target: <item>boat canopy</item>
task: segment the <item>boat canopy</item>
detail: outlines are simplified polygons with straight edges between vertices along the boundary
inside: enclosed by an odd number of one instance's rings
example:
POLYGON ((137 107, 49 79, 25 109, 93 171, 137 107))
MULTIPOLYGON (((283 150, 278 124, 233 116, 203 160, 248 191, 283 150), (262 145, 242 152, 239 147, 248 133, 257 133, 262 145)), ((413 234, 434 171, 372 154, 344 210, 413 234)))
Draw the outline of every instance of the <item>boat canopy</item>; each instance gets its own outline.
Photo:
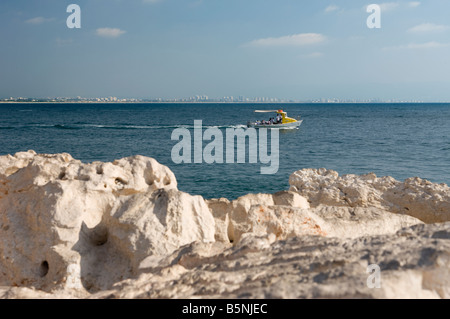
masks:
POLYGON ((282 110, 256 110, 253 112, 258 113, 281 113, 279 114, 285 113, 287 113, 282 110))

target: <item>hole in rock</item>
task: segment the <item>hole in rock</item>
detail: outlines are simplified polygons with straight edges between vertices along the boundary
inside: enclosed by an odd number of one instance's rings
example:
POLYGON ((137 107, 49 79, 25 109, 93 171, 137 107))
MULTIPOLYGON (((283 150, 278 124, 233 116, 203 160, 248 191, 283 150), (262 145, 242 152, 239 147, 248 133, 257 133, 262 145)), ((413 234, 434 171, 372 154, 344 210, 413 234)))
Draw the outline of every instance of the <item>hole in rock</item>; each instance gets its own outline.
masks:
POLYGON ((116 178, 115 181, 116 185, 117 184, 127 185, 128 183, 122 179, 120 178, 116 178))
POLYGON ((154 183, 154 178, 149 174, 145 174, 145 182, 150 186, 152 186, 154 183))
POLYGON ((96 169, 96 173, 100 175, 103 174, 103 168, 100 166, 99 165, 96 169))
POLYGON ((43 261, 40 266, 39 271, 40 277, 45 277, 47 274, 49 270, 49 265, 47 261, 43 261))
POLYGON ((100 224, 92 228, 88 228, 86 224, 83 221, 81 228, 81 234, 82 232, 84 238, 90 245, 97 246, 101 246, 107 243, 109 234, 107 229, 104 225, 100 224))
POLYGON ((158 205, 163 205, 163 206, 167 205, 168 196, 167 192, 163 189, 159 189, 154 193, 153 197, 156 202, 158 202, 158 205))
POLYGON ((170 184, 171 182, 169 178, 167 177, 165 177, 164 180, 164 185, 166 186, 170 184))
POLYGON ((108 240, 108 231, 106 227, 102 226, 99 225, 93 229, 92 230, 90 234, 91 243, 96 246, 101 246, 105 244, 108 240))
POLYGON ((58 179, 60 179, 61 180, 65 178, 66 174, 65 171, 63 171, 59 174, 58 179))

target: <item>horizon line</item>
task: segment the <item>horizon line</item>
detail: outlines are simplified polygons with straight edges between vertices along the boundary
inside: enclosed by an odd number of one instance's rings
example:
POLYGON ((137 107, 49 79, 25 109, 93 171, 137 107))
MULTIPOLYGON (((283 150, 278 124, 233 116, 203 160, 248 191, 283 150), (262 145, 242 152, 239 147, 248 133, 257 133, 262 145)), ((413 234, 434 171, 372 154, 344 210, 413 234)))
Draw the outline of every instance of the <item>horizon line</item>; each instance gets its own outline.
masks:
POLYGON ((443 104, 450 104, 450 101, 341 101, 337 102, 317 101, 272 101, 274 102, 266 101, 157 101, 153 100, 145 101, 0 101, 0 104, 72 104, 443 104))

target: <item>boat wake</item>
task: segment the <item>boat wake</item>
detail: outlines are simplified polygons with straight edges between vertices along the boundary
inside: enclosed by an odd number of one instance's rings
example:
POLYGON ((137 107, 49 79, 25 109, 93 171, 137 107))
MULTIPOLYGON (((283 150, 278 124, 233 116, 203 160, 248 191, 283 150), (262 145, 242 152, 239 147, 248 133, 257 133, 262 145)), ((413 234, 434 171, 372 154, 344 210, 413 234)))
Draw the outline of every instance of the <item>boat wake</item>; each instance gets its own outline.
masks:
MULTIPOLYGON (((164 125, 145 125, 123 124, 95 124, 75 123, 73 124, 33 124, 13 126, 0 126, 0 130, 5 129, 49 129, 70 130, 93 129, 125 130, 145 130, 168 129, 175 129, 180 128, 193 129, 196 127, 192 124, 164 125)), ((224 129, 229 128, 246 128, 246 125, 240 125, 203 125, 202 127, 203 129, 214 128, 224 129)))

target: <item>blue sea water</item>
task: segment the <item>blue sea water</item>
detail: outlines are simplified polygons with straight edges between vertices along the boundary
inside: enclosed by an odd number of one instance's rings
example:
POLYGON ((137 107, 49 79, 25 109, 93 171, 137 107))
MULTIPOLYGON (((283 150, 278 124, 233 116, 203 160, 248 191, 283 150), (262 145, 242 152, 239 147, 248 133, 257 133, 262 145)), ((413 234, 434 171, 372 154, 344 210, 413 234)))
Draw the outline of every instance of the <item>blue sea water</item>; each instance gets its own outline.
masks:
MULTIPOLYGON (((233 199, 248 193, 271 193, 289 188, 288 179, 291 173, 302 168, 326 168, 335 170, 342 174, 362 174, 373 172, 379 176, 389 175, 400 180, 415 176, 439 183, 450 183, 450 104, 287 104, 281 105, 213 103, 191 104, 27 104, 0 104, 0 155, 11 154, 32 149, 39 153, 57 153, 66 152, 83 162, 108 161, 139 154, 151 157, 170 168, 176 174, 179 190, 207 198, 222 197, 233 199), (282 108, 292 117, 301 116, 304 121, 298 130, 279 131, 280 152, 278 173, 274 175, 260 175, 260 168, 267 164, 238 164, 174 163, 171 156, 172 147, 179 142, 171 140, 173 129, 185 127, 193 133, 194 120, 202 120, 204 128, 217 127, 221 129, 243 127, 248 120, 262 119, 271 115, 254 113, 254 109, 274 109, 282 108)), ((204 141, 203 146, 210 142, 204 141)))

